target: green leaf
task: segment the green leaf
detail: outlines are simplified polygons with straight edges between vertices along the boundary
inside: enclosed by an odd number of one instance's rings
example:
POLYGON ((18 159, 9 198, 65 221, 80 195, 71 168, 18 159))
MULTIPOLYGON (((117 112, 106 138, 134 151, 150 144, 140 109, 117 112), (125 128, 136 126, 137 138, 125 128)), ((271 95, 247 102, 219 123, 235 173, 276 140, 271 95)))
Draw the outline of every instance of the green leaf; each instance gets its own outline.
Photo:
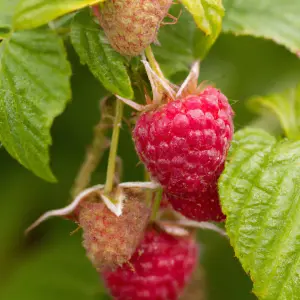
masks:
MULTIPOLYGON (((205 35, 196 25, 191 14, 180 5, 173 5, 170 10, 169 13, 174 16, 178 16, 180 15, 176 24, 169 26, 164 26, 160 28, 158 36, 159 45, 153 45, 153 48, 156 58, 159 62, 164 72, 167 77, 180 73, 188 73, 190 69, 191 64, 196 60, 204 58, 211 46, 215 40, 216 36, 210 35, 205 35), (182 11, 181 16, 180 14, 181 9, 182 11)), ((183 80, 184 75, 179 81, 183 80)), ((220 66, 219 62, 215 63, 220 66)))
POLYGON ((0 39, 3 38, 7 37, 10 34, 12 22, 12 18, 14 10, 18 2, 18 0, 1 0, 0 3, 0 39))
MULTIPOLYGON (((176 24, 169 26, 164 26, 160 28, 158 37, 159 45, 153 45, 153 49, 155 54, 156 59, 158 60, 166 76, 168 77, 177 72, 186 71, 184 72, 189 72, 190 66, 195 59, 193 51, 194 35, 196 28, 195 24, 191 15, 184 9, 181 15, 176 24)), ((171 14, 175 16, 179 15, 181 7, 178 5, 173 5, 170 11, 171 14)))
POLYGON ((298 87, 288 89, 281 93, 276 94, 272 94, 265 96, 257 96, 250 98, 248 103, 250 107, 255 111, 264 113, 266 110, 271 111, 276 114, 280 121, 287 137, 291 139, 300 139, 300 85, 296 86, 298 87))
POLYGON ((28 29, 37 27, 47 23, 57 18, 58 17, 73 11, 78 10, 91 5, 105 1, 103 0, 20 0, 15 13, 14 18, 14 29, 28 29))
POLYGON ((241 262, 244 269, 249 273, 254 284, 254 293, 262 300, 284 300, 299 299, 300 291, 300 206, 300 141, 295 142, 286 140, 277 141, 274 137, 263 131, 254 129, 244 129, 236 134, 230 150, 226 167, 219 181, 219 192, 223 210, 227 217, 226 228, 236 255, 241 262))
POLYGON ((182 3, 186 8, 192 15, 198 27, 207 35, 211 35, 213 32, 214 23, 217 22, 221 24, 222 20, 222 16, 224 15, 224 9, 222 5, 222 0, 181 0, 182 3))
POLYGON ((300 47, 300 20, 299 16, 300 6, 300 1, 288 0, 283 1, 281 0, 266 1, 256 0, 245 1, 233 0, 224 0, 224 4, 226 12, 223 22, 223 32, 231 32, 237 35, 252 35, 257 37, 261 37, 272 40, 277 43, 283 45, 293 52, 299 55, 300 47))
POLYGON ((10 154, 26 167, 45 180, 54 181, 55 179, 49 167, 49 160, 48 147, 51 143, 50 129, 54 118, 64 110, 67 100, 71 97, 70 93, 69 78, 71 73, 62 41, 52 32, 48 30, 31 30, 33 31, 16 32, 8 39, 3 41, 0 45, 0 140, 10 154))
POLYGON ((197 57, 203 59, 217 38, 221 30, 222 24, 222 19, 224 15, 224 10, 221 0, 181 0, 182 3, 186 8, 192 15, 198 27, 201 31, 196 31, 195 44, 197 57))
POLYGON ((88 9, 77 14, 74 19, 71 29, 71 37, 72 43, 83 64, 87 64, 93 74, 103 85, 106 89, 113 93, 126 98, 133 98, 133 92, 125 64, 125 59, 109 45, 103 32, 97 23, 95 23, 90 14, 88 9))

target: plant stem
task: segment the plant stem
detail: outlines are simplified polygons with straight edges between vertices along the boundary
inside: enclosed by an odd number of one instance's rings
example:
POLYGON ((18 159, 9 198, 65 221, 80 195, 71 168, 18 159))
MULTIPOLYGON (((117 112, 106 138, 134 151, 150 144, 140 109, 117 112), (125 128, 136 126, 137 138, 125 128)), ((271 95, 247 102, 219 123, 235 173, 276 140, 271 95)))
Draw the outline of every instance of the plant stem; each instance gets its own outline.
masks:
POLYGON ((102 158, 105 151, 108 147, 109 143, 105 135, 107 130, 111 125, 111 121, 109 115, 107 111, 107 107, 105 107, 105 103, 107 99, 105 99, 101 102, 102 106, 101 113, 101 117, 99 123, 95 126, 94 131, 94 137, 91 145, 87 148, 85 159, 80 168, 77 175, 73 186, 71 190, 71 195, 73 199, 83 190, 89 185, 91 178, 92 173, 94 172, 102 158))
MULTIPOLYGON (((152 190, 146 189, 145 193, 146 193, 146 200, 147 206, 148 204, 150 208, 152 204, 153 192, 152 190)), ((144 179, 146 182, 150 181, 150 176, 145 166, 144 169, 144 179)))
POLYGON ((116 101, 116 107, 114 123, 113 128, 113 132, 111 142, 109 155, 107 172, 106 177, 106 181, 104 191, 105 193, 109 193, 112 191, 114 183, 115 171, 116 165, 116 161, 118 145, 120 129, 122 120, 123 112, 123 102, 118 99, 116 101))
POLYGON ((160 188, 156 193, 155 199, 153 205, 152 210, 152 214, 151 219, 153 222, 156 218, 157 213, 159 209, 162 198, 162 188, 160 188))
POLYGON ((156 74, 161 78, 165 78, 162 71, 161 71, 160 67, 155 58, 152 49, 150 45, 145 49, 145 54, 151 67, 156 74))

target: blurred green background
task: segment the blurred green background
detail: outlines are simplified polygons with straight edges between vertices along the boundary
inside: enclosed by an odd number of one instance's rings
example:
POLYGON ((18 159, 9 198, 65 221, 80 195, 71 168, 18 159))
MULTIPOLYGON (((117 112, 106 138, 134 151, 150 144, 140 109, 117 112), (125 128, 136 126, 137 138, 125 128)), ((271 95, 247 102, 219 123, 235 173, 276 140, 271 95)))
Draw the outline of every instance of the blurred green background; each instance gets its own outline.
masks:
MULTIPOLYGON (((69 45, 68 50, 73 69, 72 85, 73 91, 73 98, 64 114, 57 118, 52 129, 53 145, 51 149, 52 167, 58 179, 58 184, 49 184, 36 177, 22 167, 7 154, 4 148, 0 149, 0 275, 0 300, 76 300, 109 299, 101 285, 99 277, 85 256, 81 243, 81 231, 71 236, 70 232, 76 229, 76 225, 58 218, 47 221, 25 238, 23 233, 25 228, 46 210, 65 206, 70 197, 69 192, 78 169, 84 157, 85 150, 92 138, 92 129, 99 119, 99 99, 106 93, 84 66, 80 65, 79 60, 69 45)), ((247 37, 238 37, 228 34, 222 34, 201 66, 201 79, 212 80, 230 99, 236 114, 235 120, 236 128, 244 126, 254 121, 256 117, 247 110, 244 100, 253 95, 262 95, 292 86, 300 81, 300 61, 284 48, 269 41, 247 37)), ((235 258, 228 241, 214 233, 203 231, 198 233, 201 246, 201 262, 204 267, 207 284, 208 300, 241 300, 256 299, 251 293, 252 283, 235 258)), ((123 181, 142 180, 142 166, 138 166, 130 135, 125 125, 121 133, 120 155, 124 164, 123 181)), ((94 175, 93 182, 98 183, 104 182, 107 155, 94 175)), ((173 77, 178 80, 187 74, 183 73, 173 77)))

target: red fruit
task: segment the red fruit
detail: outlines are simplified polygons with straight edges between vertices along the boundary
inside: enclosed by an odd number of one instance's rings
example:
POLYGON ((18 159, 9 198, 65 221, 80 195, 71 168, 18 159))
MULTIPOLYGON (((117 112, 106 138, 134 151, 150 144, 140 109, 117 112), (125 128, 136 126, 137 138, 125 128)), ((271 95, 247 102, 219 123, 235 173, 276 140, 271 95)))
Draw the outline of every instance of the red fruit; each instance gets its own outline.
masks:
POLYGON ((108 268, 113 269, 127 262, 132 256, 144 235, 144 231, 148 223, 150 215, 150 209, 141 201, 134 197, 129 199, 125 202, 122 215, 118 217, 114 214, 103 203, 99 203, 84 202, 79 212, 79 223, 83 230, 83 245, 87 252, 87 255, 93 264, 95 268, 100 269, 108 268))
POLYGON ((185 286, 191 277, 193 272, 197 265, 198 253, 198 246, 195 241, 191 236, 179 237, 175 237, 163 232, 159 232, 152 228, 147 231, 143 241, 132 257, 128 265, 121 267, 114 271, 105 271, 102 276, 115 299, 122 300, 173 300, 178 299, 185 286))
POLYGON ((146 112, 141 115, 137 122, 133 133, 136 149, 141 159, 145 164, 152 177, 162 185, 167 193, 181 197, 192 196, 196 199, 199 193, 204 193, 212 184, 216 182, 219 175, 218 171, 224 163, 233 133, 233 124, 232 120, 233 112, 226 97, 218 90, 209 86, 203 92, 198 95, 190 95, 182 99, 176 100, 161 106, 151 111, 146 112))
POLYGON ((215 184, 206 191, 197 195, 197 196, 192 195, 188 196, 176 196, 164 193, 164 198, 171 203, 172 207, 177 211, 186 217, 193 220, 198 221, 212 221, 221 222, 225 220, 225 216, 222 212, 219 199, 217 187, 215 184))
POLYGON ((206 191, 196 194, 186 194, 183 196, 178 196, 165 193, 163 195, 163 199, 171 204, 174 209, 186 217, 193 220, 201 222, 206 221, 211 221, 220 222, 224 221, 226 217, 222 212, 218 192, 217 181, 224 168, 224 164, 222 164, 216 173, 216 178, 206 191))

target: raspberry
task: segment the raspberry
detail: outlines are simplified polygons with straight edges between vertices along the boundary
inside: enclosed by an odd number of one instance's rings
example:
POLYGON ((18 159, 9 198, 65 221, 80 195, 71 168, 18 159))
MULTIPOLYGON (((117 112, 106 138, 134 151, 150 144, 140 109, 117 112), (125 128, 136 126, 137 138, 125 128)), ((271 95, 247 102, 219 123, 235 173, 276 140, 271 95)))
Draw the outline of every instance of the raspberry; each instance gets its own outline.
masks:
POLYGON ((128 264, 121 267, 114 271, 105 271, 102 276, 115 299, 122 300, 149 300, 173 300, 178 299, 184 288, 191 277, 193 272, 197 265, 198 253, 198 246, 195 241, 191 236, 179 237, 175 237, 164 232, 159 232, 153 228, 147 230, 144 239, 130 260, 128 264))
POLYGON ((97 203, 85 202, 80 209, 79 214, 79 223, 83 230, 83 245, 87 252, 88 256, 95 268, 100 269, 108 268, 112 269, 126 263, 130 259, 143 237, 150 215, 150 209, 142 202, 135 198, 129 198, 125 203, 122 214, 119 218, 114 214, 102 203, 97 203))
POLYGON ((216 173, 216 178, 213 182, 208 188, 205 192, 199 193, 197 195, 193 194, 186 194, 183 196, 178 196, 165 193, 163 195, 163 200, 171 203, 172 207, 177 211, 186 217, 193 220, 201 222, 208 221, 213 221, 220 222, 224 221, 226 217, 222 212, 218 192, 217 181, 222 172, 224 168, 224 163, 219 168, 216 173))
POLYGON ((143 113, 137 121, 133 134, 135 145, 137 152, 154 179, 158 181, 163 187, 166 193, 178 197, 192 197, 192 199, 196 199, 199 193, 205 193, 214 182, 215 184, 219 176, 219 170, 224 163, 233 133, 233 124, 232 120, 233 112, 229 104, 227 99, 221 92, 214 88, 208 87, 203 92, 198 95, 190 95, 182 99, 176 100, 163 105, 153 110, 143 113))
POLYGON ((222 212, 219 199, 217 187, 214 183, 214 185, 204 192, 199 194, 196 196, 193 195, 189 196, 179 196, 170 195, 165 193, 164 198, 171 203, 172 207, 177 211, 186 217, 193 220, 198 221, 212 221, 221 222, 225 220, 225 216, 222 212))
POLYGON ((138 55, 156 39, 158 30, 161 22, 167 13, 172 2, 172 0, 107 0, 100 6, 94 6, 93 10, 99 21, 112 47, 117 51, 123 55, 134 56, 138 55))

